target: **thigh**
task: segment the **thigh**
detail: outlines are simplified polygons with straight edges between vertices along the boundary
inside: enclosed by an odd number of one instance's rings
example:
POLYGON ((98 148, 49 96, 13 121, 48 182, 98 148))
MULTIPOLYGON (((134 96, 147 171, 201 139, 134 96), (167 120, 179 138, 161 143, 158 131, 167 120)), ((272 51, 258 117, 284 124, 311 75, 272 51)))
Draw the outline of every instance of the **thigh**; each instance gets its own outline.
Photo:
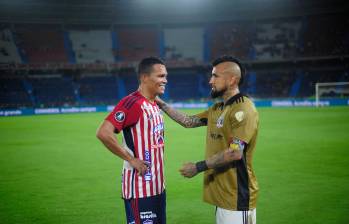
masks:
POLYGON ((125 208, 127 220, 127 224, 166 224, 166 196, 165 192, 161 194, 151 197, 137 199, 133 199, 125 200, 125 208))
POLYGON ((231 223, 238 224, 256 224, 256 209, 255 209, 248 211, 234 211, 228 210, 221 208, 217 207, 216 214, 216 224, 233 224, 231 223))

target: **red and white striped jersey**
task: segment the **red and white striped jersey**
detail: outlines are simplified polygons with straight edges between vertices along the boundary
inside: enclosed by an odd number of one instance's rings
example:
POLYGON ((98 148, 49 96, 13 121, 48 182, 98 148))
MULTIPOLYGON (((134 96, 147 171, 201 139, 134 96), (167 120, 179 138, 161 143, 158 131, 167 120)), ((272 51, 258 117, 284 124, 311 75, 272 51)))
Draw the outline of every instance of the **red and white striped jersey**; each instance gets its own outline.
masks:
POLYGON ((149 163, 150 167, 146 173, 142 176, 139 176, 137 170, 132 167, 127 161, 124 161, 122 177, 122 197, 126 199, 148 197, 157 195, 163 192, 165 188, 164 171, 164 126, 163 117, 157 104, 149 102, 148 100, 137 91, 129 95, 122 99, 108 116, 106 119, 114 125, 116 134, 122 131, 123 135, 123 147, 133 156, 149 163))

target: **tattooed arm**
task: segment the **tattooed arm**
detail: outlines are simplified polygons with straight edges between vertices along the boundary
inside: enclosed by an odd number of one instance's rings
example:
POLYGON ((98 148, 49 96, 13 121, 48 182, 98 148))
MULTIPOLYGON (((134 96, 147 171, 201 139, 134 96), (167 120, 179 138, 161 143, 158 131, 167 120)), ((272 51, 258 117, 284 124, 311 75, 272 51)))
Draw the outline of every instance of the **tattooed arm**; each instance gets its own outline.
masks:
POLYGON ((220 167, 225 165, 235 160, 240 160, 242 156, 242 151, 238 150, 236 150, 226 149, 225 151, 221 152, 218 153, 209 158, 205 161, 207 165, 208 169, 212 169, 220 167))
POLYGON ((165 102, 158 97, 157 96, 156 101, 159 106, 168 116, 179 124, 186 128, 192 128, 206 125, 206 122, 202 120, 198 117, 194 115, 192 116, 186 114, 175 109, 171 107, 165 102))

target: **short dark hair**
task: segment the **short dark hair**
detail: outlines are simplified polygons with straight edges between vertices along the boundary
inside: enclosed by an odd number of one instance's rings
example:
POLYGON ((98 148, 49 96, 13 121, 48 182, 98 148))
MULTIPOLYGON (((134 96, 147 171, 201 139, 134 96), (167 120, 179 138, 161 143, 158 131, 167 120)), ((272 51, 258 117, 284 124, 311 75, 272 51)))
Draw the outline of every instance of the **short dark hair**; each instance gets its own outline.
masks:
POLYGON ((138 77, 142 74, 147 74, 151 73, 152 69, 152 66, 156 64, 160 64, 165 65, 163 61, 159 58, 155 57, 148 57, 143 59, 139 62, 137 73, 138 73, 138 77))
POLYGON ((246 69, 245 68, 239 59, 236 58, 232 56, 226 55, 224 55, 216 59, 212 62, 212 65, 213 67, 224 62, 231 62, 235 63, 239 66, 241 73, 241 77, 239 83, 239 85, 242 85, 246 73, 246 69))

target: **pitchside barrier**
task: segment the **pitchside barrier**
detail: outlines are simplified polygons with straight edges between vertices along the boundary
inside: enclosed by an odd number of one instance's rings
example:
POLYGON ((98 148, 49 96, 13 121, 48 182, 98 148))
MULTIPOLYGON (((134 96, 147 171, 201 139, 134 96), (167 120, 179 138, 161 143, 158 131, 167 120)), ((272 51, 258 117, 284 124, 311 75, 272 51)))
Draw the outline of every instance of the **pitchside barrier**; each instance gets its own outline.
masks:
MULTIPOLYGON (((93 107, 64 107, 44 108, 22 109, 18 109, 0 110, 0 116, 12 116, 31 115, 54 114, 69 114, 73 113, 94 112, 109 112, 113 110, 114 106, 97 106, 93 107)), ((316 100, 291 100, 285 99, 283 100, 254 100, 256 106, 259 107, 304 107, 327 106, 349 106, 349 99, 337 99, 321 100, 317 103, 316 100)), ((204 109, 209 107, 214 102, 200 103, 192 103, 179 102, 170 104, 174 107, 180 109, 204 109)))

